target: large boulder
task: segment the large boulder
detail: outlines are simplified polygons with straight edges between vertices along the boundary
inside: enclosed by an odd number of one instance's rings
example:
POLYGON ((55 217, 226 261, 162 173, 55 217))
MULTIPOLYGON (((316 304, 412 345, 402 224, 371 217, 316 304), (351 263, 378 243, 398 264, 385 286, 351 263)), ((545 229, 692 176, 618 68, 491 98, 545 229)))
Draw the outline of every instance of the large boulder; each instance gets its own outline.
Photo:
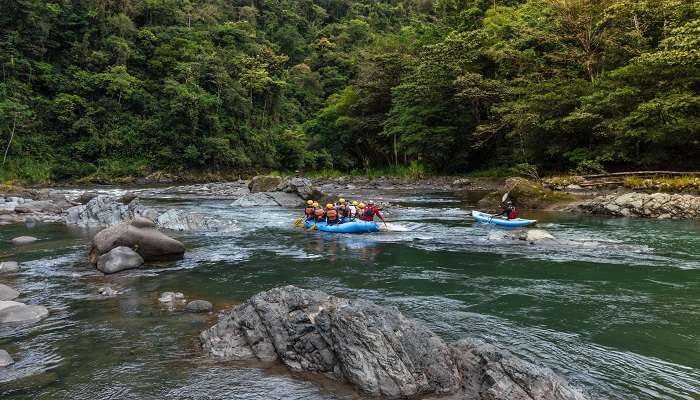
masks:
POLYGON ((279 185, 283 183, 283 178, 279 177, 271 176, 260 176, 256 176, 250 181, 249 186, 250 193, 268 192, 275 191, 279 185))
POLYGON ((97 269, 106 274, 111 274, 125 270, 138 268, 144 263, 144 259, 137 253, 128 247, 121 246, 115 248, 97 258, 97 269))
POLYGON ((32 322, 36 322, 48 316, 48 309, 42 306, 34 305, 27 305, 22 303, 11 301, 0 301, 0 324, 28 323, 32 322))
POLYGON ((35 237, 29 236, 22 236, 11 239, 11 243, 15 245, 25 245, 33 243, 39 240, 35 237))
POLYGON ((19 271, 19 263, 14 261, 8 261, 4 262, 0 262, 0 274, 5 273, 10 273, 19 271))
POLYGON ((113 249, 119 247, 126 247, 130 248, 140 255, 145 262, 152 261, 170 260, 179 258, 185 253, 185 248, 182 243, 164 234, 153 228, 142 228, 126 223, 121 223, 100 231, 93 239, 90 255, 90 260, 93 264, 97 264, 98 257, 109 252, 113 249))
POLYGON ((637 217, 663 219, 700 219, 700 197, 687 194, 645 193, 627 192, 629 193, 615 193, 597 197, 586 201, 578 205, 579 210, 595 214, 628 217, 637 217))
POLYGON ((572 196, 566 193, 558 192, 545 188, 542 184, 522 178, 508 178, 502 190, 488 194, 477 203, 480 208, 493 210, 498 209, 501 205, 503 196, 507 193, 509 194, 508 198, 512 200, 519 207, 529 209, 538 209, 545 208, 557 203, 565 202, 575 200, 572 196))
POLYGON ((130 219, 142 213, 144 209, 139 203, 137 199, 133 200, 128 204, 123 203, 121 198, 103 195, 99 195, 91 199, 85 204, 69 208, 65 217, 65 223, 84 227, 105 226, 109 226, 117 224, 125 220, 130 219))
POLYGON ((0 284, 0 301, 15 300, 18 296, 19 298, 20 293, 14 289, 10 287, 3 284, 0 284))
POLYGON ((293 177, 284 179, 276 188, 275 191, 280 191, 288 193, 294 193, 298 194, 301 198, 305 200, 310 199, 314 195, 316 190, 313 186, 311 181, 307 178, 293 177))
POLYGON ((381 307, 367 301, 339 298, 316 291, 287 286, 260 293, 223 315, 218 323, 200 335, 204 351, 211 355, 233 360, 279 360, 292 370, 319 373, 353 385, 361 392, 384 398, 405 398, 423 395, 457 395, 461 398, 492 400, 521 399, 557 400, 585 398, 581 394, 549 370, 536 367, 506 352, 497 352, 493 347, 473 344, 459 344, 450 346, 421 324, 406 318, 395 308, 381 307))

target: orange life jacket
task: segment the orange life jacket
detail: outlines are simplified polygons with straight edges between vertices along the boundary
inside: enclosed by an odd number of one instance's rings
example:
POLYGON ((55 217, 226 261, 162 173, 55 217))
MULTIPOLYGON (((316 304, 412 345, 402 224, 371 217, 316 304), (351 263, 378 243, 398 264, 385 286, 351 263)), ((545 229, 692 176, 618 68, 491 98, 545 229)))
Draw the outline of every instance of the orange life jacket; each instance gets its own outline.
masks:
POLYGON ((326 212, 327 219, 330 221, 336 221, 338 217, 338 213, 335 209, 331 209, 326 212))

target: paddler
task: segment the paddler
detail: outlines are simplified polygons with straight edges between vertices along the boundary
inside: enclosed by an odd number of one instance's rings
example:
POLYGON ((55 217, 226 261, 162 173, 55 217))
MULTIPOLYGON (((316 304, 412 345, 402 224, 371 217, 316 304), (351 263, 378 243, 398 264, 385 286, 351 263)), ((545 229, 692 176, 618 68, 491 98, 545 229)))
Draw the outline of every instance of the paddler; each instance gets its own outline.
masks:
POLYGON ((314 208, 314 222, 319 223, 317 222, 322 222, 325 218, 325 212, 318 202, 314 202, 313 206, 314 208))
POLYGON ((355 200, 353 200, 351 204, 348 207, 348 216, 350 220, 354 220, 357 216, 359 203, 355 200))
POLYGON ((340 216, 338 211, 334 206, 334 205, 330 203, 326 205, 326 221, 328 225, 332 225, 339 224, 340 222, 340 216))
POLYGON ((363 211, 360 215, 360 220, 364 221, 373 222, 376 215, 386 226, 386 222, 378 207, 375 205, 374 201, 370 200, 367 204, 363 211))
POLYGON ((510 200, 509 200, 502 205, 502 209, 499 213, 494 215, 494 217, 497 216, 501 216, 509 220, 516 219, 520 218, 519 217, 519 213, 517 207, 515 207, 512 201, 510 200))
POLYGON ((312 200, 307 200, 306 205, 304 212, 304 216, 303 220, 306 221, 314 218, 314 212, 315 210, 314 205, 314 201, 312 200))
POLYGON ((335 208, 338 213, 338 218, 342 223, 342 219, 348 217, 348 208, 346 200, 344 198, 340 198, 335 208))

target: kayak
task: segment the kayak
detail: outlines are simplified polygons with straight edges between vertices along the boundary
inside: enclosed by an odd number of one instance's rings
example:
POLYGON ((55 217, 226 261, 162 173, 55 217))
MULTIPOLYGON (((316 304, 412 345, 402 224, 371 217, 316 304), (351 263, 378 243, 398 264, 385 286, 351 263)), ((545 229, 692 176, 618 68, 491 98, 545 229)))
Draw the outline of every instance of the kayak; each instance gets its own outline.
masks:
MULTIPOLYGON (((341 224, 328 225, 326 222, 320 222, 315 224, 317 230, 325 232, 336 233, 366 233, 379 231, 378 223, 355 220, 356 221, 345 222, 341 224)), ((313 227, 314 223, 313 221, 305 221, 304 226, 307 230, 313 227)))
POLYGON ((523 227, 535 224, 538 221, 534 220, 522 219, 521 218, 515 219, 506 219, 498 217, 494 217, 490 214, 483 213, 478 211, 472 211, 472 217, 477 221, 481 223, 492 224, 505 227, 523 227))

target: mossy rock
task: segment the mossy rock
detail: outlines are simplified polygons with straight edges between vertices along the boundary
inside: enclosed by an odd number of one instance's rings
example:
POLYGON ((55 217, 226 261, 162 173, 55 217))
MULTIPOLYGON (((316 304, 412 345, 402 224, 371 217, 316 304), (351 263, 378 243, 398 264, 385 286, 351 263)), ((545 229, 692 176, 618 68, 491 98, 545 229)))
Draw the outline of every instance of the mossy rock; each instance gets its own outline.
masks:
POLYGON ((488 194, 478 202, 478 206, 483 209, 497 209, 501 206, 502 198, 505 193, 510 193, 509 198, 514 202, 517 207, 528 209, 537 209, 546 208, 553 204, 571 201, 575 198, 567 193, 558 192, 545 188, 542 184, 522 178, 510 178, 506 180, 504 188, 498 191, 488 194))
POLYGON ((253 178, 249 184, 249 188, 252 193, 267 192, 274 191, 282 182, 284 178, 273 176, 268 176, 260 175, 253 178))

